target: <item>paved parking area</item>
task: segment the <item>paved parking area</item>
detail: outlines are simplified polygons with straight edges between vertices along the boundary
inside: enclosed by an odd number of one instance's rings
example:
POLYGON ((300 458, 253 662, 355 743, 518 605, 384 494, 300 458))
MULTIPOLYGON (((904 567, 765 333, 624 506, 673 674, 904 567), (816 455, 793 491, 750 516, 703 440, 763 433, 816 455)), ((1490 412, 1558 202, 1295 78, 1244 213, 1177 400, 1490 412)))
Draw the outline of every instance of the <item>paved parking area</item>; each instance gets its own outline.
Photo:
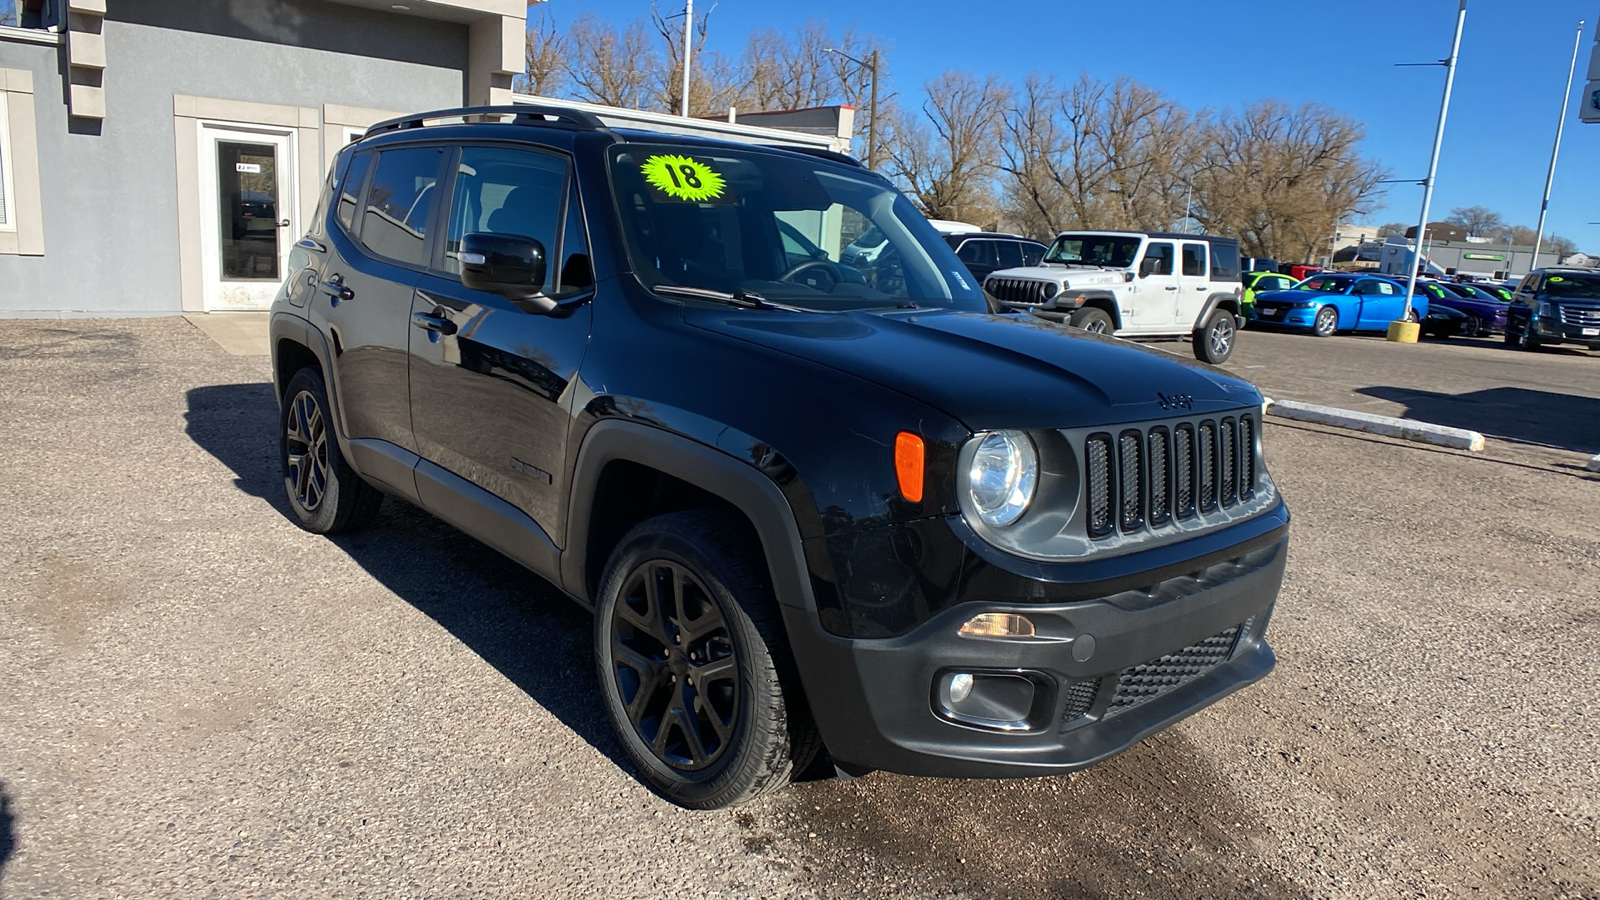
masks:
MULTIPOLYGON (((514 565, 422 513, 391 502, 373 529, 328 541, 289 524, 274 471, 274 415, 266 358, 227 354, 181 319, 128 322, 0 322, 0 421, 8 436, 0 469, 0 897, 378 896, 1589 897, 1600 895, 1600 768, 1595 704, 1600 694, 1600 481, 1565 466, 1587 423, 1513 436, 1540 441, 1477 457, 1288 423, 1266 429, 1269 464, 1296 513, 1289 575, 1270 636, 1281 658, 1274 676, 1099 767, 1068 777, 1010 782, 920 780, 887 775, 806 783, 734 813, 691 814, 662 803, 634 782, 597 706, 584 615, 514 565)), ((1408 405, 1361 389, 1382 385, 1457 397, 1508 385, 1593 402, 1600 359, 1564 354, 1521 357, 1496 347, 1438 348, 1247 333, 1232 367, 1284 396, 1330 403, 1315 391, 1408 405), (1460 367, 1528 366, 1514 383, 1489 372, 1472 382, 1460 367)))

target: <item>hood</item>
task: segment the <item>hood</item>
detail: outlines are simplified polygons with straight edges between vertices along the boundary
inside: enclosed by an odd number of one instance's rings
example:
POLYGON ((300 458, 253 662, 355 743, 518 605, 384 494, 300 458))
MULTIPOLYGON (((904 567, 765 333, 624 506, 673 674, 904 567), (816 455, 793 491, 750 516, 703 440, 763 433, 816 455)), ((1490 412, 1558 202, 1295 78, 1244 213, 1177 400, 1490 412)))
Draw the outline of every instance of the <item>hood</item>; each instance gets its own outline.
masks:
POLYGON ((1262 397, 1253 386, 1222 371, 1167 351, 1146 348, 1117 338, 1089 334, 1034 317, 932 310, 923 311, 812 313, 684 307, 686 323, 843 371, 932 405, 973 429, 1094 427, 1185 415, 1184 397, 1197 414, 1259 405, 1262 397))
POLYGON ((1123 273, 1130 270, 1096 267, 1044 266, 1019 267, 997 270, 991 273, 987 278, 1006 278, 1053 283, 1059 286, 1070 282, 1070 289, 1097 287, 1113 287, 1128 282, 1123 273))

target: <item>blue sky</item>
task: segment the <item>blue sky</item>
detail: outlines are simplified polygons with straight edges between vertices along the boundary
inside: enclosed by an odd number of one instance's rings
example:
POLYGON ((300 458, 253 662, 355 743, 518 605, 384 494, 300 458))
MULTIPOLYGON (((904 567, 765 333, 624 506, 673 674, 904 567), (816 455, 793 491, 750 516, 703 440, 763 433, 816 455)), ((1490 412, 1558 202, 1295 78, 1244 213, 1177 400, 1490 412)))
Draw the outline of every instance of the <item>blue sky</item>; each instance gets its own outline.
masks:
MULTIPOLYGON (((892 54, 894 89, 909 97, 920 93, 921 82, 948 68, 998 74, 1017 83, 1031 71, 1110 78, 1124 73, 1159 88, 1191 108, 1236 106, 1260 98, 1321 102, 1363 120, 1369 133, 1363 149, 1402 179, 1425 176, 1443 82, 1444 67, 1396 68, 1394 63, 1435 61, 1448 56, 1457 6, 1455 0, 1393 0, 1384 4, 1314 0, 1124 0, 1096 3, 1029 0, 882 0, 872 3, 819 0, 803 4, 780 4, 765 0, 716 0, 711 36, 712 48, 737 54, 751 29, 770 27, 781 31, 818 17, 837 30, 852 24, 885 40, 892 54)), ((1512 224, 1535 224, 1576 24, 1587 20, 1547 225, 1591 252, 1600 252, 1600 210, 1600 124, 1581 124, 1574 113, 1593 41, 1600 0, 1471 0, 1430 219, 1442 219, 1453 206, 1482 205, 1498 211, 1512 224)), ((550 0, 546 9, 562 24, 589 10, 617 22, 648 15, 649 0, 550 0)), ((1416 185, 1392 185, 1369 222, 1417 221, 1423 189, 1416 185)), ((683 0, 660 0, 663 11, 681 11, 683 0)), ((713 0, 696 0, 698 16, 713 0)))

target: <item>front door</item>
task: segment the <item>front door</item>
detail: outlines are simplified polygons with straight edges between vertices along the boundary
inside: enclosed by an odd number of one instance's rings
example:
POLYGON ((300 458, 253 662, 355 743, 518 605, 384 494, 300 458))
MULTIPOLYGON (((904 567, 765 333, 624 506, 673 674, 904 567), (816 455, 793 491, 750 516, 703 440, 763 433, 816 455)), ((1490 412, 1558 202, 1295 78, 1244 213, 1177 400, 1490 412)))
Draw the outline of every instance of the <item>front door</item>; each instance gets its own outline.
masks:
POLYGON ((283 278, 290 246, 299 234, 293 131, 204 124, 200 129, 199 177, 202 214, 203 294, 205 311, 264 310, 269 306, 283 278))
POLYGON ((1121 309, 1123 325, 1122 331, 1133 333, 1149 332, 1158 333, 1171 331, 1170 325, 1179 290, 1176 260, 1176 245, 1166 241, 1153 241, 1146 244, 1143 259, 1139 262, 1138 291, 1126 293, 1121 309))

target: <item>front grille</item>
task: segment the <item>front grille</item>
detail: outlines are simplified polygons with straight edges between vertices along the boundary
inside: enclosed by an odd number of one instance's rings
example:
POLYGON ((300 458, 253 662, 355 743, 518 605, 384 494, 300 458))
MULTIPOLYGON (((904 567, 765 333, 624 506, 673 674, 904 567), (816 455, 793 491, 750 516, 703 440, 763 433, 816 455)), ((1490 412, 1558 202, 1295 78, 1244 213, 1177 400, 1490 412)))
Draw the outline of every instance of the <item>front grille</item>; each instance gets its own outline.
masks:
POLYGON ((1563 324, 1578 327, 1600 327, 1600 308, 1591 308, 1562 305, 1560 309, 1560 317, 1563 324))
POLYGON ((1055 293, 1053 284, 1029 279, 991 277, 984 284, 984 288, 999 301, 1013 307, 1044 306, 1055 293))
POLYGON ((1228 511, 1255 497, 1259 466, 1256 456, 1256 432, 1254 415, 1243 415, 1124 430, 1115 436, 1105 433, 1090 434, 1085 440, 1086 529, 1091 539, 1161 528, 1218 511, 1228 511))
POLYGON ((1192 682, 1231 657, 1240 634, 1249 628, 1251 619, 1241 624, 1174 652, 1124 670, 1118 676, 1115 692, 1105 715, 1109 718, 1192 682))

